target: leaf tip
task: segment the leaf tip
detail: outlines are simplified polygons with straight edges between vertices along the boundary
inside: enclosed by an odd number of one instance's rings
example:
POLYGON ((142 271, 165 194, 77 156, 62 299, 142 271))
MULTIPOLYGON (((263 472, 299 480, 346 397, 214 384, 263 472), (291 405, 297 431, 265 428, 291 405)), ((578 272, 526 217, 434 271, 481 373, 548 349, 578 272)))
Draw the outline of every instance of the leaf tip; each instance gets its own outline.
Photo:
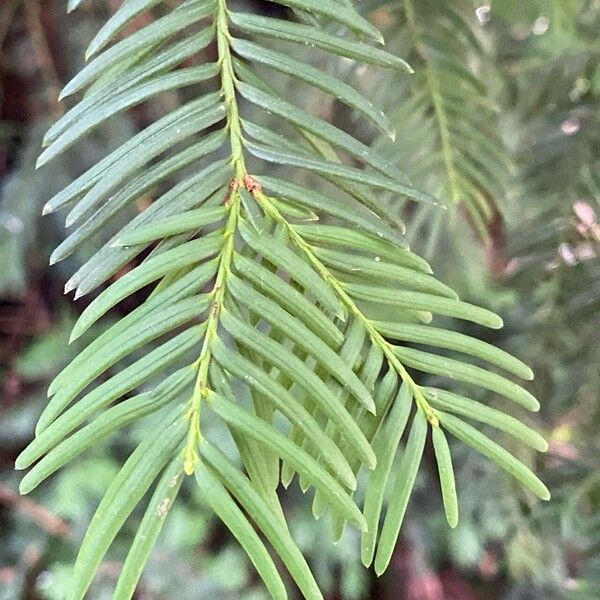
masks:
POLYGON ((78 283, 78 281, 73 277, 66 282, 63 292, 65 295, 69 293, 77 287, 78 283))
POLYGON ((365 545, 361 547, 361 562, 365 568, 370 568, 372 564, 373 560, 373 553, 370 547, 365 545))
POLYGON ((367 467, 371 470, 374 470, 377 466, 377 459, 375 454, 372 450, 366 458, 367 458, 366 463, 367 467))
POLYGON ((359 511, 356 513, 358 514, 357 523, 356 523, 359 529, 363 534, 368 533, 369 530, 368 525, 366 519, 363 514, 359 511))
POLYGON ((493 318, 490 319, 490 328, 495 329, 499 329, 503 328, 504 324, 503 320, 500 316, 496 315, 493 315, 493 318))
POLYGON ((383 575, 387 568, 387 564, 379 564, 376 559, 374 569, 376 576, 379 577, 383 575))

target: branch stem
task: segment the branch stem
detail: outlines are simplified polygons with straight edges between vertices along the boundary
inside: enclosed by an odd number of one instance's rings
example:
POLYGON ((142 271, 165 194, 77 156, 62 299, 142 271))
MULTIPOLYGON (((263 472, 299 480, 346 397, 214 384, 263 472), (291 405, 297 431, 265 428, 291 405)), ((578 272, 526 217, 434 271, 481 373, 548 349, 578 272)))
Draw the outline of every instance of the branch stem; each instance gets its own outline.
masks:
POLYGON ((316 256, 311 247, 298 232, 294 226, 290 224, 266 195, 259 191, 256 196, 264 211, 285 228, 289 235, 290 240, 306 255, 309 261, 315 269, 332 288, 342 302, 353 316, 361 322, 368 334, 372 343, 380 347, 389 363, 396 371, 403 381, 411 390, 418 408, 422 410, 429 422, 434 426, 439 426, 439 421, 434 410, 427 401, 420 387, 414 380, 395 354, 392 346, 380 333, 375 327, 372 322, 360 309, 346 290, 341 282, 337 279, 320 259, 316 256))

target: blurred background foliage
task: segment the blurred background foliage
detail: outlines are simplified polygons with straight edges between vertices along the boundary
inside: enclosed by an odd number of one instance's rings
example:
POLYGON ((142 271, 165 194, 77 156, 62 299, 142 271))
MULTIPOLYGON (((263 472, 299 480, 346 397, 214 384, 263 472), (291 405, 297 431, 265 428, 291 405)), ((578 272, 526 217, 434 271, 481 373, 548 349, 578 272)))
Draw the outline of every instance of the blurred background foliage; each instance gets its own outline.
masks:
MULTIPOLYGON (((542 410, 531 421, 550 440, 550 452, 538 459, 519 450, 522 461, 533 462, 554 495, 543 507, 521 492, 491 464, 462 446, 455 449, 462 522, 452 531, 445 524, 431 455, 421 474, 392 566, 380 581, 360 567, 357 532, 347 530, 338 545, 330 544, 327 525, 314 521, 297 485, 282 493, 294 534, 330 600, 600 599, 600 396, 600 0, 364 0, 359 7, 385 32, 389 47, 412 64, 416 75, 398 78, 341 60, 319 65, 340 74, 384 106, 398 127, 396 143, 374 138, 372 131, 359 131, 423 187, 439 197, 449 210, 401 206, 413 248, 430 259, 438 276, 453 285, 462 297, 498 311, 507 323, 502 331, 476 331, 533 366, 536 376, 531 390, 542 402, 542 410)), ((73 303, 60 288, 82 259, 77 254, 49 269, 48 256, 65 234, 60 216, 39 217, 44 201, 110 146, 151 120, 159 102, 173 104, 179 99, 169 93, 100 129, 82 145, 37 173, 33 167, 44 130, 62 109, 56 102, 59 89, 82 64, 84 48, 103 20, 121 4, 118 0, 88 1, 75 15, 65 16, 65 0, 1 0, 0 15, 0 600, 64 599, 69 585, 69 566, 100 496, 138 436, 135 428, 84 455, 25 500, 16 493, 19 475, 12 471, 14 459, 31 437, 50 380, 78 349, 67 345, 70 328, 89 299, 73 303)), ((141 599, 264 598, 263 592, 245 558, 190 485, 172 512, 136 596, 141 599)), ((134 524, 118 540, 89 594, 90 600, 108 599, 134 524)), ((304 102, 346 129, 362 127, 344 107, 309 95, 304 102)), ((248 10, 270 12, 276 6, 259 0, 236 0, 248 10)), ((140 211, 153 199, 149 194, 127 210, 140 211)), ((141 297, 117 307, 127 313, 141 297)), ((91 239, 81 253, 87 255, 99 241, 91 239)), ((135 24, 142 27, 153 16, 145 15, 135 24)), ((501 402, 487 392, 486 403, 501 402)))

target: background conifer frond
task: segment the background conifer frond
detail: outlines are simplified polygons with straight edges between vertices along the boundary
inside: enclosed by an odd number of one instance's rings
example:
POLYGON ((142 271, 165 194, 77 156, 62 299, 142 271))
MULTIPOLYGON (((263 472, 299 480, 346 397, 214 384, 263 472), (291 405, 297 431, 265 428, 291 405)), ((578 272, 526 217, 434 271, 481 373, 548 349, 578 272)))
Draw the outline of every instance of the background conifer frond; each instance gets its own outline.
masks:
MULTIPOLYGON (((26 493, 87 448, 133 423, 141 430, 140 441, 109 486, 92 519, 75 564, 71 598, 83 598, 109 546, 140 502, 146 510, 116 585, 115 598, 131 598, 147 558, 186 475, 194 475, 203 498, 242 545, 273 598, 287 598, 286 583, 265 543, 272 548, 305 598, 322 598, 312 573, 291 536, 277 492, 280 483, 287 487, 297 472, 301 489, 314 488, 314 516, 331 511, 334 539, 341 537, 346 521, 362 531, 362 561, 381 575, 389 563, 431 432, 447 520, 453 528, 458 522, 458 502, 447 433, 489 458, 544 500, 550 492, 526 465, 462 417, 511 433, 539 451, 547 449, 544 439, 516 419, 443 388, 451 380, 493 392, 535 412, 540 406, 532 394, 497 370, 528 380, 534 376, 524 363, 480 339, 451 330, 448 317, 492 329, 502 328, 502 319, 490 311, 460 300, 454 291, 434 277, 427 262, 409 250, 397 212, 379 198, 383 192, 439 210, 436 198, 412 184, 400 165, 394 166, 352 134, 303 108, 269 82, 270 72, 282 74, 348 107, 368 126, 393 138, 394 126, 384 113, 341 78, 296 57, 279 43, 308 44, 328 53, 406 72, 407 63, 361 40, 382 41, 378 30, 349 5, 326 0, 281 0, 280 5, 317 16, 301 22, 230 12, 225 0, 185 0, 174 7, 154 0, 125 2, 88 46, 88 64, 64 88, 62 98, 86 93, 47 133, 38 166, 56 158, 107 120, 159 94, 177 90, 182 100, 97 162, 46 203, 44 213, 67 209, 66 225, 73 230, 52 256, 53 263, 64 259, 92 235, 103 236, 120 212, 153 188, 161 190, 157 199, 104 241, 65 285, 77 298, 96 292, 74 326, 70 340, 88 339, 87 345, 54 379, 32 443, 18 457, 17 468, 30 468, 20 486, 26 493), (117 305, 142 292, 148 294, 142 304, 95 337, 89 330, 117 305), (160 16, 132 34, 120 33, 139 14, 156 7, 160 16), (205 428, 207 413, 229 432, 231 444, 226 448, 205 428), (354 494, 361 471, 368 480, 364 499, 354 494), (247 113, 277 117, 264 126, 248 119, 247 113), (192 62, 214 43, 217 59, 192 62), (348 36, 331 35, 321 20, 348 30, 348 36), (423 382, 422 375, 434 377, 436 387, 423 382), (392 462, 399 455, 399 468, 393 476, 392 462)), ((469 170, 457 144, 451 169, 445 142, 441 153, 454 201, 463 193, 471 206, 492 188, 469 170)), ((407 13, 416 37, 414 7, 407 0, 407 13)), ((437 67, 425 64, 425 77, 438 77, 437 67)), ((477 88, 461 69, 457 77, 477 88)))
POLYGON ((498 80, 491 73, 489 41, 481 35, 481 25, 471 2, 438 2, 403 0, 396 3, 385 3, 380 10, 393 11, 394 25, 388 33, 391 42, 409 61, 415 70, 415 75, 405 79, 390 78, 380 86, 379 96, 389 108, 391 118, 402 137, 402 144, 391 144, 383 138, 376 146, 395 164, 404 164, 413 181, 439 197, 451 210, 449 218, 426 207, 406 207, 411 223, 408 238, 430 257, 438 240, 453 220, 467 219, 479 239, 487 241, 506 201, 512 169, 511 155, 499 128, 500 108, 496 99, 498 80))

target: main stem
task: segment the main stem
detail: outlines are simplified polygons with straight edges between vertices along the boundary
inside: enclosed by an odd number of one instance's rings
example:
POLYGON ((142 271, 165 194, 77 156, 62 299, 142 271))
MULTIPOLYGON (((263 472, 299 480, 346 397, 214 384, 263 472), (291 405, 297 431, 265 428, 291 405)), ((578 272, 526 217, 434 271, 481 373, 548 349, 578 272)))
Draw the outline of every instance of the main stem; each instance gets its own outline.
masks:
POLYGON ((196 362, 198 372, 187 415, 189 422, 187 438, 184 453, 184 471, 189 475, 193 474, 196 463, 199 459, 197 448, 201 438, 200 415, 202 402, 208 395, 208 379, 210 362, 212 357, 211 346, 218 334, 219 321, 224 302, 228 276, 230 272, 234 249, 234 243, 240 209, 240 200, 237 189, 246 175, 246 169, 243 155, 241 126, 235 91, 235 79, 229 42, 230 36, 228 26, 226 5, 224 0, 218 0, 215 18, 219 62, 221 69, 221 85, 227 112, 227 128, 229 133, 231 152, 231 160, 234 176, 224 203, 229 210, 223 234, 224 241, 219 258, 219 264, 214 285, 211 293, 213 297, 208 318, 206 331, 199 357, 196 362))
MULTIPOLYGON (((230 37, 225 0, 217 0, 215 19, 219 64, 221 68, 221 88, 227 112, 227 128, 229 132, 231 152, 231 162, 234 175, 225 202, 228 214, 223 234, 224 242, 219 258, 219 264, 214 286, 211 292, 213 297, 207 322, 207 327, 200 354, 195 364, 198 372, 187 415, 189 422, 187 438, 184 453, 184 471, 191 476, 199 459, 197 448, 201 439, 200 416, 202 402, 209 394, 208 382, 210 361, 212 357, 211 346, 218 334, 220 315, 224 304, 227 281, 231 268, 236 230, 240 212, 240 199, 237 189, 244 181, 247 174, 243 153, 241 125, 235 91, 235 77, 230 46, 230 37)), ((306 255, 315 268, 332 287, 351 313, 362 323, 374 344, 380 346, 389 363, 411 389, 417 405, 424 413, 431 424, 437 427, 438 418, 419 387, 393 352, 393 348, 362 312, 341 284, 315 255, 311 248, 266 196, 258 190, 256 196, 266 213, 284 226, 290 234, 290 238, 306 255)), ((447 143, 447 128, 444 124, 445 115, 433 79, 429 80, 434 106, 442 134, 442 145, 445 150, 447 143)), ((452 186, 454 168, 450 157, 444 152, 452 186)), ((412 5, 407 0, 407 13, 416 28, 412 5)))

